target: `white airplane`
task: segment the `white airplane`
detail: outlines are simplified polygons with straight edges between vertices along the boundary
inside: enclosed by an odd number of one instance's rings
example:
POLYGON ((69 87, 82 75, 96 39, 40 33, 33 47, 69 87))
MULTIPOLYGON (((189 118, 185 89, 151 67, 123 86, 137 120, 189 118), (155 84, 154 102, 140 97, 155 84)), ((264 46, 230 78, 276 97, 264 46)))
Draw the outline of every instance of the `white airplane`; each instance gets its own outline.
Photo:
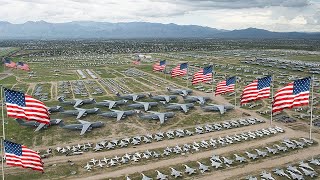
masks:
POLYGON ((246 158, 242 156, 240 156, 236 154, 234 154, 236 161, 237 161, 241 162, 239 163, 246 162, 246 158))
POLYGON ((276 180, 272 177, 271 173, 269 173, 265 171, 261 172, 260 176, 261 174, 261 178, 263 178, 267 180, 276 180))
POLYGON ((197 162, 199 165, 199 169, 201 173, 203 173, 210 170, 209 167, 210 166, 207 166, 198 161, 197 162))
POLYGON ((93 165, 90 165, 88 162, 85 167, 84 165, 84 168, 88 171, 90 171, 92 169, 93 165))
POLYGON ((284 177, 288 177, 286 178, 291 179, 290 176, 285 173, 283 169, 274 169, 273 171, 276 175, 284 177))
POLYGON ((89 161, 89 162, 93 164, 94 166, 98 160, 97 160, 93 158, 89 161))
POLYGON ((156 176, 157 180, 167 180, 168 178, 167 179, 168 176, 164 174, 157 170, 156 169, 157 174, 157 178, 156 176))
POLYGON ((190 167, 186 165, 184 165, 185 167, 185 173, 188 173, 186 174, 191 175, 196 173, 196 169, 190 167))
POLYGON ((182 172, 178 171, 171 167, 170 166, 171 172, 171 176, 173 176, 175 178, 181 177, 182 176, 182 172))
POLYGON ((147 176, 142 173, 141 172, 142 178, 142 180, 151 180, 153 179, 147 176))

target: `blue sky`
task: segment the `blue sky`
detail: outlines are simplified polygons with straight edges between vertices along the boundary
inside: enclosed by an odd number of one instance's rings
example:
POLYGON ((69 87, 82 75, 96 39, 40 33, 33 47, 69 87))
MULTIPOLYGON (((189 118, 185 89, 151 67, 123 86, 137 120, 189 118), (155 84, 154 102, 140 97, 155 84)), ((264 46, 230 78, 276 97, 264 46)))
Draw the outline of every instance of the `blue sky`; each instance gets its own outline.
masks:
POLYGON ((276 31, 320 31, 320 0, 232 0, 228 1, 222 0, 0 0, 0 20, 15 23, 23 23, 27 21, 37 21, 42 20, 50 22, 90 21, 117 22, 130 22, 137 21, 167 23, 186 24, 191 24, 231 30, 251 27, 260 28, 276 31))

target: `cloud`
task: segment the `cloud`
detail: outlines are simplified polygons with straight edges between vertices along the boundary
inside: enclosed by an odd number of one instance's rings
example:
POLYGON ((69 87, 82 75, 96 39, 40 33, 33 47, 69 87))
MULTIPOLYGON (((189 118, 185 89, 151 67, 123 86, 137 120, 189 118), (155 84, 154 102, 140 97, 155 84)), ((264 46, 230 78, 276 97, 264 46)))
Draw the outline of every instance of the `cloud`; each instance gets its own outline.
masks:
POLYGON ((27 21, 36 21, 43 20, 51 22, 88 21, 122 22, 137 21, 185 24, 193 24, 214 27, 222 29, 236 29, 252 27, 263 28, 276 31, 319 31, 320 27, 320 2, 316 0, 234 0, 227 1, 223 0, 108 0, 104 1, 88 0, 0 0, 0 20, 16 23, 23 23, 27 21))

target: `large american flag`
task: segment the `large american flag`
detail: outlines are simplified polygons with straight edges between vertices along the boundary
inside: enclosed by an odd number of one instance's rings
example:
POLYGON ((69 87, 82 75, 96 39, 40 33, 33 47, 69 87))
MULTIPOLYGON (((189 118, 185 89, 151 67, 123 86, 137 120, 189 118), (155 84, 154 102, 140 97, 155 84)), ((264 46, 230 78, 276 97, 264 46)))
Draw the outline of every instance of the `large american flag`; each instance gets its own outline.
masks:
POLYGON ((212 65, 205 67, 202 69, 201 69, 193 75, 192 84, 196 84, 200 82, 205 82, 212 81, 212 75, 213 69, 212 65))
POLYGON ((309 104, 309 92, 311 81, 311 77, 306 77, 308 78, 300 79, 296 80, 290 83, 286 86, 278 90, 275 95, 274 98, 272 111, 273 113, 282 111, 283 109, 290 108, 307 105, 309 104))
POLYGON ((12 166, 19 166, 25 168, 30 168, 34 170, 42 171, 43 173, 43 164, 40 155, 35 151, 27 148, 26 146, 15 143, 5 140, 4 139, 5 156, 6 160, 6 164, 12 166))
POLYGON ((165 69, 166 65, 166 60, 161 60, 163 61, 158 62, 153 65, 153 71, 163 71, 165 69))
POLYGON ((248 103, 248 102, 262 99, 271 97, 270 96, 270 86, 272 79, 271 75, 263 78, 254 80, 254 81, 245 87, 242 93, 241 98, 241 104, 243 104, 248 103))
POLYGON ((224 94, 228 92, 234 92, 235 88, 236 78, 236 76, 232 76, 234 77, 230 77, 225 80, 218 83, 216 87, 215 94, 216 95, 224 94))
POLYGON ((17 64, 17 68, 22 70, 29 71, 30 69, 28 64, 22 62, 18 62, 17 64))
POLYGON ((5 99, 7 110, 7 114, 9 117, 16 118, 23 118, 29 121, 36 121, 40 123, 42 123, 49 124, 50 122, 49 113, 47 108, 44 103, 32 97, 21 92, 16 91, 4 88, 5 94, 5 99))
POLYGON ((5 66, 11 68, 16 68, 16 63, 12 61, 8 58, 6 58, 4 59, 5 63, 5 66))
POLYGON ((176 66, 176 67, 172 69, 171 74, 172 77, 181 76, 182 76, 187 74, 188 64, 189 63, 183 63, 176 66))

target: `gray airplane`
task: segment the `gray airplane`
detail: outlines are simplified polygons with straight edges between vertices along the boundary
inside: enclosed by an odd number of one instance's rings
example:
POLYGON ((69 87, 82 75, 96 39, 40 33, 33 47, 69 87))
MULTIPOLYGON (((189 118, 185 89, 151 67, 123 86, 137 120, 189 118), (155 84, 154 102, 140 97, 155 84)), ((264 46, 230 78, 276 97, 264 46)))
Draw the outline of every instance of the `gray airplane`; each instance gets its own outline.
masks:
POLYGON ((171 103, 165 106, 166 109, 177 110, 181 110, 185 112, 186 114, 190 108, 194 108, 194 104, 192 103, 178 104, 180 103, 171 103))
POLYGON ((67 115, 72 115, 77 116, 76 118, 78 119, 82 117, 87 115, 88 114, 95 114, 99 113, 99 108, 85 109, 79 108, 75 108, 75 110, 67 110, 59 113, 67 115))
POLYGON ((84 104, 91 104, 96 103, 95 99, 91 98, 87 99, 74 99, 69 101, 65 101, 63 97, 59 97, 58 99, 61 104, 70 105, 74 105, 72 106, 77 107, 84 104))
POLYGON ((138 112, 138 116, 142 119, 151 120, 160 120, 161 125, 162 124, 168 119, 166 118, 171 118, 175 115, 174 114, 173 112, 165 112, 163 113, 159 112, 147 111, 152 114, 143 114, 140 112, 138 112))
POLYGON ((56 119, 50 120, 50 124, 38 123, 40 122, 32 121, 24 121, 21 119, 16 119, 16 120, 20 125, 25 126, 32 127, 36 127, 36 130, 34 131, 39 131, 40 129, 45 128, 45 129, 52 125, 58 125, 61 121, 61 119, 56 119))
POLYGON ((188 89, 172 89, 169 87, 167 87, 167 89, 170 93, 178 95, 187 96, 187 95, 192 93, 192 90, 188 89))
POLYGON ((182 176, 182 172, 179 171, 171 167, 170 166, 171 172, 171 176, 175 177, 173 178, 181 177, 182 176))
POLYGON ((205 104, 206 101, 210 100, 210 97, 198 96, 185 96, 184 99, 185 102, 189 102, 193 103, 197 102, 202 105, 205 104))
POLYGON ((123 105, 127 103, 129 101, 127 100, 120 100, 116 101, 108 100, 104 100, 101 102, 97 102, 96 105, 100 106, 104 106, 109 108, 110 109, 111 109, 119 105, 123 105))
POLYGON ((144 108, 145 111, 147 111, 154 106, 156 106, 159 104, 156 102, 140 102, 136 101, 135 103, 131 104, 128 105, 128 107, 135 109, 139 109, 144 108))
POLYGON ((48 111, 49 113, 58 112, 64 111, 62 106, 51 106, 53 107, 48 107, 48 111))
POLYGON ((108 112, 104 112, 100 114, 97 114, 100 116, 112 118, 117 118, 117 121, 121 121, 119 120, 126 118, 124 117, 130 116, 136 113, 134 110, 121 111, 119 110, 114 110, 110 109, 112 110, 108 112))
POLYGON ((220 114, 224 114, 227 110, 231 110, 234 109, 234 106, 230 105, 221 105, 213 104, 210 104, 206 105, 200 107, 205 111, 220 111, 220 114))
POLYGON ((135 101, 141 98, 143 98, 146 96, 143 94, 127 94, 121 95, 117 92, 116 94, 119 98, 124 99, 135 101))
POLYGON ((156 95, 154 96, 150 93, 148 93, 149 97, 152 99, 159 101, 164 101, 168 103, 172 100, 176 99, 178 97, 175 95, 156 95))
POLYGON ((63 121, 62 123, 61 121, 59 125, 61 128, 72 130, 81 130, 80 136, 81 135, 85 134, 88 131, 90 131, 94 128, 99 128, 104 126, 104 123, 102 122, 87 122, 89 121, 77 120, 81 123, 80 124, 76 124, 64 125, 63 121))

